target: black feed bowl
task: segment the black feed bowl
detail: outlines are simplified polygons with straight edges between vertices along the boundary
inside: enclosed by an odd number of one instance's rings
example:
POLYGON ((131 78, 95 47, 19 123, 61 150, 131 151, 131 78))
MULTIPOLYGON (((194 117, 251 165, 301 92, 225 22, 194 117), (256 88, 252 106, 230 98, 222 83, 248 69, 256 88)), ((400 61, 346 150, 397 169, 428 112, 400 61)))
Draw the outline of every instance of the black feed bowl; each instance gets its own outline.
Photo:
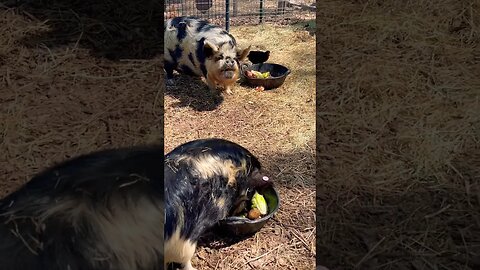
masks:
POLYGON ((266 224, 269 219, 273 217, 278 210, 280 205, 280 198, 278 193, 273 186, 262 192, 268 207, 268 214, 261 218, 255 220, 251 220, 247 218, 237 217, 228 217, 225 219, 220 221, 218 225, 220 229, 225 232, 232 233, 237 236, 242 236, 249 235, 253 234, 257 232, 266 224))
POLYGON ((262 63, 258 64, 254 64, 248 67, 243 70, 243 76, 248 84, 255 87, 258 86, 263 86, 267 90, 268 90, 280 87, 284 82, 287 77, 291 72, 287 67, 279 64, 269 63, 262 63), (265 79, 257 78, 248 78, 245 74, 245 70, 253 70, 258 71, 262 73, 266 72, 270 72, 270 77, 265 79))

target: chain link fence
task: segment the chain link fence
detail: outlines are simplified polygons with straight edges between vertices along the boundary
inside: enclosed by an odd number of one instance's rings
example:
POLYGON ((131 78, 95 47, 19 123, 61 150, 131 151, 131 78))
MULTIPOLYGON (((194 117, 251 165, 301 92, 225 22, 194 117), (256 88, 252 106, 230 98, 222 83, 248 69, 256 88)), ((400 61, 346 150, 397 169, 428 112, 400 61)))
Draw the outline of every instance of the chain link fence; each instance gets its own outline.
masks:
POLYGON ((315 19, 315 10, 316 12, 315 0, 257 0, 253 1, 243 0, 165 0, 165 20, 177 16, 193 16, 206 19, 215 24, 224 26, 228 31, 230 25, 270 23, 289 24, 304 20, 311 20, 315 19))

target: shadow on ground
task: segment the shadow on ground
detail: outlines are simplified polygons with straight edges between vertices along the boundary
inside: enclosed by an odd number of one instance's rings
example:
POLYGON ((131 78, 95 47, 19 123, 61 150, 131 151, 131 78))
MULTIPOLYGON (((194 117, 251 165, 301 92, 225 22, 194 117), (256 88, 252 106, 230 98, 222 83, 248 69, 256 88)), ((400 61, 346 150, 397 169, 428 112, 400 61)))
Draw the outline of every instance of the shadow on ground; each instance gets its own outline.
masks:
POLYGON ((474 213, 474 207, 466 207, 460 203, 455 202, 456 198, 462 197, 461 191, 449 190, 438 190, 432 191, 430 186, 417 185, 414 192, 410 192, 403 195, 393 194, 375 194, 364 191, 352 190, 347 191, 323 190, 317 198, 317 210, 319 215, 317 230, 321 236, 317 238, 317 263, 335 269, 433 269, 432 265, 440 264, 449 269, 480 269, 480 262, 478 252, 474 250, 475 243, 478 243, 479 228, 473 220, 478 220, 478 215, 474 213), (459 253, 439 252, 447 243, 459 253), (458 214, 449 216, 448 211, 440 213, 438 209, 455 208, 458 214), (471 217, 468 222, 464 217, 471 217), (394 262, 394 266, 386 267, 394 262), (431 226, 437 226, 433 231, 431 226), (350 202, 347 207, 345 201, 350 202), (421 258, 428 255, 428 259, 421 258))
POLYGON ((197 111, 212 111, 219 107, 224 99, 222 95, 213 95, 205 83, 199 78, 191 76, 185 75, 178 75, 174 77, 174 84, 170 86, 166 85, 165 94, 179 100, 171 106, 175 107, 190 107, 197 111))
POLYGON ((18 13, 37 21, 45 21, 50 30, 25 37, 22 42, 28 47, 35 47, 41 45, 48 47, 49 49, 75 43, 90 50, 93 56, 114 60, 131 58, 138 59, 149 59, 163 52, 163 16, 161 2, 153 0, 130 1, 126 0, 39 0, 1 0, 1 6, 15 9, 18 13))
POLYGON ((215 228, 207 232, 200 240, 198 244, 199 247, 206 247, 212 249, 219 249, 227 247, 233 245, 251 237, 255 234, 250 235, 240 236, 234 236, 225 231, 219 229, 222 228, 215 227, 215 228))

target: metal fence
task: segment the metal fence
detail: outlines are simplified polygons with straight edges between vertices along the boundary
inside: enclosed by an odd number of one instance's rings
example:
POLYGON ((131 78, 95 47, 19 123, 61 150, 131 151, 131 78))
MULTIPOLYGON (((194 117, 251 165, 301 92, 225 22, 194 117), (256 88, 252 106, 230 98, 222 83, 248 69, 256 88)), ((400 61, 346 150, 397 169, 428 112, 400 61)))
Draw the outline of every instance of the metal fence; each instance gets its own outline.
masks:
POLYGON ((230 25, 249 24, 256 24, 268 22, 287 24, 295 21, 315 18, 315 0, 257 0, 253 1, 245 0, 165 0, 165 19, 180 16, 194 16, 206 19, 219 25, 225 26, 228 32, 230 25))

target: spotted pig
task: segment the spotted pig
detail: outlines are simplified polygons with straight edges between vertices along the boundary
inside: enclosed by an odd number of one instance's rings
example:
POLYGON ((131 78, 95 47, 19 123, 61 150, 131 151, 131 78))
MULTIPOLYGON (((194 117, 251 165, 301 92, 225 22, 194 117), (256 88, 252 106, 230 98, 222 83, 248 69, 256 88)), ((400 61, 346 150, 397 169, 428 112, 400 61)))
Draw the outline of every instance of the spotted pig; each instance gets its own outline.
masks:
POLYGON ((232 87, 240 77, 240 62, 246 59, 250 50, 250 46, 245 49, 240 49, 235 39, 231 34, 219 27, 197 18, 185 17, 176 17, 168 20, 165 25, 164 42, 165 42, 164 53, 165 60, 164 67, 167 74, 167 84, 173 84, 173 71, 175 70, 181 73, 205 78, 209 88, 213 93, 217 93, 216 90, 217 85, 221 86, 229 94, 233 94, 232 87))
POLYGON ((272 185, 271 181, 264 181, 264 172, 258 159, 247 150, 235 143, 221 139, 212 138, 192 141, 179 146, 166 155, 164 168, 165 176, 165 243, 164 260, 166 264, 171 263, 181 264, 183 270, 194 270, 191 260, 195 252, 197 242, 204 232, 229 215, 234 215, 237 208, 245 201, 241 198, 249 197, 255 190, 260 190, 272 185))

